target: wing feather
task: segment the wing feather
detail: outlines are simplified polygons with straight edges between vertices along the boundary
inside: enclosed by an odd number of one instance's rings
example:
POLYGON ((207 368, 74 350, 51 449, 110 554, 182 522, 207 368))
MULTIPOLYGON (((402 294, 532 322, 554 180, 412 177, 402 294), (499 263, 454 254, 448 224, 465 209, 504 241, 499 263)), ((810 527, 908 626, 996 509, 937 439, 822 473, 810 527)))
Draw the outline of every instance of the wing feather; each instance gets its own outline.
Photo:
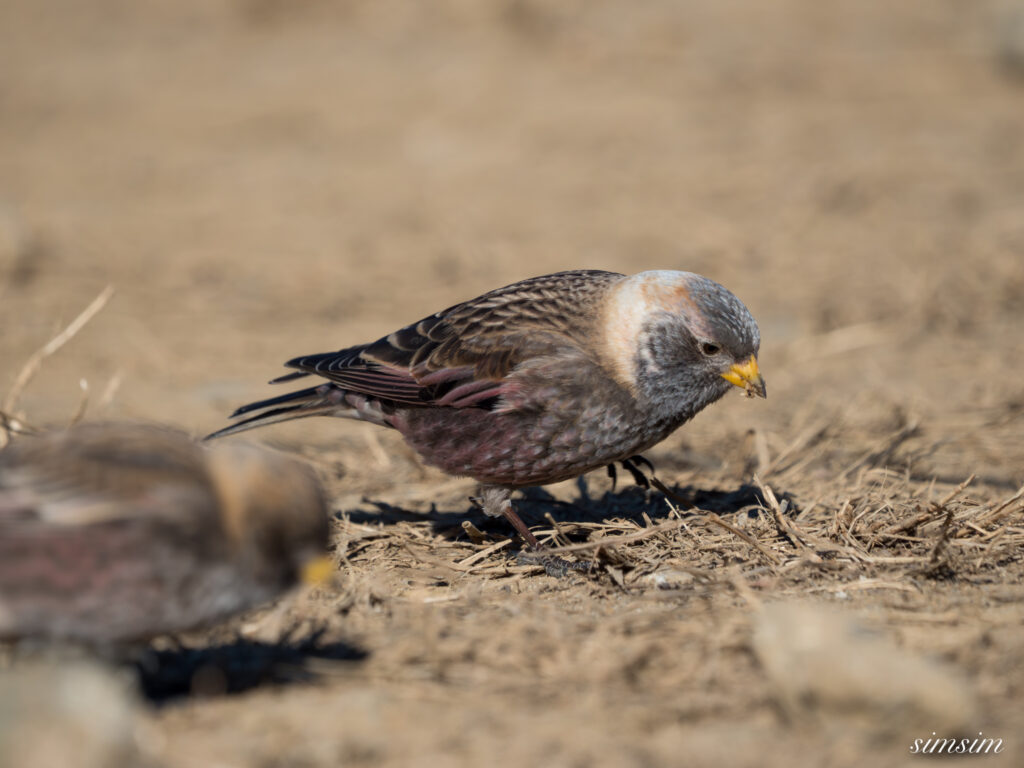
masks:
POLYGON ((625 277, 618 273, 593 270, 580 270, 553 274, 521 281, 459 304, 404 327, 371 344, 348 348, 336 352, 296 358, 285 364, 298 370, 280 379, 285 380, 305 374, 320 375, 346 389, 405 406, 481 407, 500 397, 507 387, 509 375, 524 361, 568 351, 585 352, 596 321, 598 309, 609 288, 625 277))
POLYGON ((202 450, 184 433, 156 427, 98 423, 78 426, 73 430, 23 437, 0 453, 0 524, 44 522, 57 525, 77 526, 119 519, 137 518, 169 508, 196 509, 205 514, 212 512, 214 497, 202 450))

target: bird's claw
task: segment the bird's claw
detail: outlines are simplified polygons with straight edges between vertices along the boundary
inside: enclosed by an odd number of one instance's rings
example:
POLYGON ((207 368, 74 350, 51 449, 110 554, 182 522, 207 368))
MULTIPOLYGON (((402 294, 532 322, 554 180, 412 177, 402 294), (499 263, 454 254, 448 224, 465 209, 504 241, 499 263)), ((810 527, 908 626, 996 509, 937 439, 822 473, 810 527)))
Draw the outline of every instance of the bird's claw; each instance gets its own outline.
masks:
MULTIPOLYGON (((651 482, 640 467, 643 467, 650 471, 653 477, 654 469, 653 464, 645 457, 641 455, 635 455, 619 461, 622 467, 630 473, 635 483, 644 489, 649 490, 651 486, 651 482)), ((617 472, 614 462, 606 466, 607 472, 612 481, 612 491, 614 492, 617 481, 617 472)))
POLYGON ((569 561, 559 557, 542 547, 523 550, 517 556, 518 564, 535 565, 542 565, 547 575, 557 578, 564 578, 570 571, 589 572, 593 566, 589 563, 569 561))

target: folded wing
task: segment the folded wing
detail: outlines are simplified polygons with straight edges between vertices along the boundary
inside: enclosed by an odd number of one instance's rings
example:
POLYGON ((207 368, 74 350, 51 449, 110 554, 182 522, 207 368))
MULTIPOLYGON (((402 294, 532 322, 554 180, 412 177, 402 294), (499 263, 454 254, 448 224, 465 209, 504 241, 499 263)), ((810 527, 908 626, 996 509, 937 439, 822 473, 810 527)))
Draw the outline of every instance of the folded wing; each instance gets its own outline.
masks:
POLYGON ((593 333, 598 306, 610 286, 624 277, 617 273, 589 270, 553 274, 522 281, 457 305, 401 329, 373 343, 331 353, 301 356, 286 363, 298 371, 281 377, 274 382, 288 381, 312 374, 326 378, 346 390, 404 406, 423 407, 480 407, 489 405, 502 395, 510 373, 522 362, 571 350, 577 353, 585 348, 588 336, 593 333))

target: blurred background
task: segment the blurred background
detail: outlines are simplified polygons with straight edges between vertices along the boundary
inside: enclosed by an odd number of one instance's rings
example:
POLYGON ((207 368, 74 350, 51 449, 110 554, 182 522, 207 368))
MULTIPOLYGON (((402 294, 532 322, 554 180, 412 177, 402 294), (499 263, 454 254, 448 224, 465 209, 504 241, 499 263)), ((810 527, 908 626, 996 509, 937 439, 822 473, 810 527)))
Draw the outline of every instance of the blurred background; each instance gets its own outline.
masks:
MULTIPOLYGON (((767 402, 726 398, 652 454, 667 480, 730 494, 755 470, 830 523, 868 498, 885 525, 892 504, 909 514, 972 474, 981 501, 1005 498, 1024 483, 1024 4, 1016 0, 650 0, 641 3, 606 0, 91 0, 0 0, 0 402, 27 360, 110 284, 114 298, 27 384, 13 410, 35 425, 67 424, 88 390, 87 418, 154 419, 202 434, 222 426, 234 406, 276 393, 265 385, 290 357, 367 342, 439 309, 515 280, 568 268, 696 270, 722 283, 743 299, 761 324, 767 402), (893 464, 904 478, 890 493, 885 475, 866 497, 858 470, 893 464)), ((465 741, 493 760, 492 726, 546 728, 551 744, 580 727, 574 764, 625 764, 603 748, 632 711, 628 736, 649 741, 651 764, 676 764, 695 742, 672 729, 692 722, 718 764, 741 764, 729 747, 743 742, 751 765, 762 765, 779 723, 749 651, 750 607, 726 587, 704 615, 690 604, 674 613, 586 585, 561 594, 543 578, 523 581, 483 608, 486 584, 407 597, 449 582, 412 580, 413 560, 387 572, 356 557, 343 607, 327 604, 341 631, 360 634, 380 677, 371 686, 293 691, 296 710, 276 732, 277 698, 259 710, 246 698, 164 713, 166 741, 233 755, 244 722, 252 755, 224 765, 269 766, 262 735, 293 745, 313 717, 324 741, 304 739, 311 765, 370 764, 385 754, 434 760, 465 741), (526 713, 530 680, 513 683, 518 658, 533 663, 563 692, 561 722, 549 701, 526 713), (436 666, 440 686, 429 695, 407 690, 409 671, 436 666), (334 712, 359 724, 355 744, 313 753, 343 733, 334 712), (463 687, 444 687, 445 653, 467 661, 463 687), (646 615, 689 624, 627 623, 645 605, 646 615), (661 626, 655 664, 645 638, 661 626), (564 656, 591 637, 590 656, 564 656), (585 691, 589 726, 576 717, 585 691), (458 621, 478 609, 486 622, 458 621), (488 728, 473 729, 486 708, 488 728)), ((977 680, 984 709, 1006 727, 1021 710, 1020 583, 1001 585, 1005 623, 956 624, 989 598, 950 581, 921 591, 851 592, 872 612, 908 607, 894 622, 907 646, 951 658, 977 680), (932 624, 906 617, 920 608, 932 624)), ((253 435, 332 463, 335 510, 398 508, 466 513, 471 484, 422 471, 394 434, 327 419, 299 421, 253 435)), ((998 563, 977 555, 977 584, 1018 579, 1020 557, 1007 533, 998 563)), ((846 732, 842 725, 809 747, 797 737, 778 764, 796 764, 846 732)), ((528 766, 545 744, 513 736, 528 766)))
POLYGON ((709 275, 738 293, 762 324, 764 368, 776 413, 786 399, 893 387, 893 399, 932 396, 947 404, 1021 397, 1020 377, 976 375, 1018 364, 1024 295, 1024 14, 1020 3, 937 0, 820 2, 495 0, 394 1, 246 0, 76 3, 0 2, 0 386, 7 388, 23 361, 110 283, 117 291, 111 303, 24 393, 21 407, 38 421, 59 421, 77 408, 83 376, 90 385, 93 413, 171 421, 201 432, 217 427, 231 406, 269 391, 262 385, 288 357, 366 341, 455 302, 520 278, 567 268, 685 269, 709 275), (907 359, 926 346, 926 370, 907 359))

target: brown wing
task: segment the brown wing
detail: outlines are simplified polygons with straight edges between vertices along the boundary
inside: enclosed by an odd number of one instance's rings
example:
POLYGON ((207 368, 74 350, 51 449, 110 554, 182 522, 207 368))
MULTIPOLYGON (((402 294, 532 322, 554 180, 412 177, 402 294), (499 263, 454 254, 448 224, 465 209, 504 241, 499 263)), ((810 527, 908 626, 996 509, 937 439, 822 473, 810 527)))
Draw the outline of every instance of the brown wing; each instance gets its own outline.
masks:
POLYGON ((302 372, 279 378, 279 382, 312 373, 330 379, 344 388, 404 405, 469 407, 481 405, 501 395, 506 376, 524 360, 546 356, 568 349, 584 350, 596 319, 598 306, 611 285, 624 278, 618 273, 593 270, 579 270, 526 279, 454 306, 401 329, 373 343, 332 353, 299 357, 286 364, 302 372))
POLYGON ((169 515, 183 519, 192 511, 203 517, 210 514, 215 500, 202 449, 182 432, 143 425, 97 423, 21 438, 0 454, 0 523, 33 522, 61 525, 81 525, 146 515, 169 515))

